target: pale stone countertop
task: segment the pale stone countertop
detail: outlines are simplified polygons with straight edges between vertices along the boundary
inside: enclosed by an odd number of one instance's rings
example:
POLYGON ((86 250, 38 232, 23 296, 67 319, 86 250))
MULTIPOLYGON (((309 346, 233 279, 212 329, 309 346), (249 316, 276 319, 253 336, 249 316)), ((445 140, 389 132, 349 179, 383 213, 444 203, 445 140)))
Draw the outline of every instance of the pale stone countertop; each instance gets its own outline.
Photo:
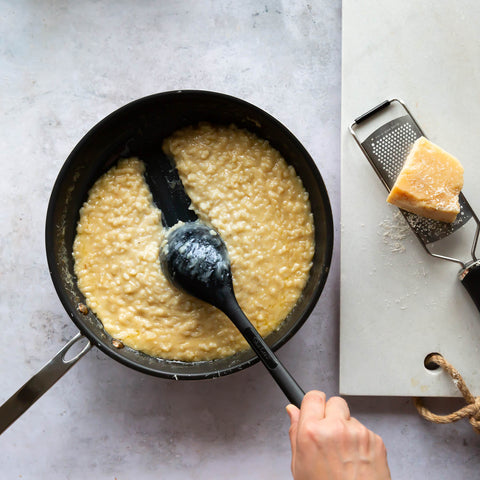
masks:
MULTIPOLYGON (((50 191, 58 172, 71 149, 96 122, 125 103, 151 93, 189 88, 219 91, 248 100, 275 116, 299 138, 318 164, 331 198, 336 227, 336 242, 331 272, 322 297, 308 322, 278 354, 305 389, 322 388, 329 395, 338 393, 339 247, 341 10, 340 1, 220 1, 134 2, 122 0, 69 2, 0 0, 0 140, 2 164, 1 189, 0 281, 2 341, 0 352, 3 403, 77 332, 57 298, 49 276, 44 249, 44 221, 50 191)), ((260 365, 215 381, 187 382, 166 381, 137 373, 93 350, 0 437, 1 479, 210 479, 289 479, 290 455, 285 399, 260 365)), ((466 423, 437 427, 420 420, 408 398, 349 398, 353 414, 386 439, 393 478, 476 478, 479 461, 478 438, 466 423)), ((452 401, 438 402, 451 409, 452 401)))

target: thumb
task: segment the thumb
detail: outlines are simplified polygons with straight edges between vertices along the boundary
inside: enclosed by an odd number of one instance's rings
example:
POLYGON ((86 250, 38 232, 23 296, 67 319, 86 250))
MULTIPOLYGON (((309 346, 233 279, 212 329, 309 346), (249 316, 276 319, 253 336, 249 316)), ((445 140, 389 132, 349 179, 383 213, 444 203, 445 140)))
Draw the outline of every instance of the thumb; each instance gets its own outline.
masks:
POLYGON ((286 410, 289 416, 291 425, 290 424, 289 434, 292 451, 292 455, 295 455, 296 441, 297 431, 299 418, 300 414, 300 410, 294 405, 291 404, 286 407, 286 410))

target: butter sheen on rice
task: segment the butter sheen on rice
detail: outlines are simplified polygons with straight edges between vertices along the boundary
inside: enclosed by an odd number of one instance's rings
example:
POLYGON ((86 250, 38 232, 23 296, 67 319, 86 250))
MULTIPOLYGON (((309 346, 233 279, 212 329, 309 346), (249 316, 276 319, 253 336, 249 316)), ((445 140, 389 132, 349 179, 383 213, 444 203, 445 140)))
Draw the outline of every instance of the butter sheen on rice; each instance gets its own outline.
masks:
MULTIPOLYGON (((245 130, 202 123, 176 132, 164 142, 164 150, 174 156, 178 171, 199 218, 215 227, 226 243, 231 261, 235 293, 239 304, 263 337, 278 328, 298 300, 307 281, 314 252, 314 228, 308 195, 295 171, 268 142, 245 130)), ((109 334, 129 346, 153 356, 184 361, 199 361, 225 357, 247 348, 247 344, 228 318, 217 309, 178 290, 169 283, 161 271, 158 255, 165 233, 161 225, 161 213, 153 204, 151 195, 143 177, 144 165, 138 158, 122 159, 95 183, 81 211, 74 246, 75 272, 88 305, 101 321, 109 334)))

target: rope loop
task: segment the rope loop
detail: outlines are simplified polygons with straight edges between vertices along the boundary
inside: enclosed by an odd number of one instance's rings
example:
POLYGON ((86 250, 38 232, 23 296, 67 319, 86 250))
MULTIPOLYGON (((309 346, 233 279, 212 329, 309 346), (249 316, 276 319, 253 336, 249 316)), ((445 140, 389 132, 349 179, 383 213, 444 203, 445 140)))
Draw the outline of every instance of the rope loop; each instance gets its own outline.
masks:
POLYGON ((438 415, 433 413, 426 407, 422 398, 414 398, 414 405, 421 416, 428 421, 439 424, 446 424, 455 422, 467 417, 475 432, 480 434, 480 397, 474 397, 468 388, 463 378, 457 370, 440 354, 435 354, 430 357, 430 362, 440 366, 452 379, 455 385, 461 393, 467 405, 450 414, 444 415, 438 415))

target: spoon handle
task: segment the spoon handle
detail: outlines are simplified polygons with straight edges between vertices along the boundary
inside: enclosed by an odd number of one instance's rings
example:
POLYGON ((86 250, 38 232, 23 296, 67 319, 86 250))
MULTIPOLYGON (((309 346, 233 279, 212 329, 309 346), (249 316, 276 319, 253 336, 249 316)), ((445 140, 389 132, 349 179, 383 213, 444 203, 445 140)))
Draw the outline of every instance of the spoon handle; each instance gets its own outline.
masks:
POLYGON ((222 310, 236 326, 272 376, 291 403, 299 408, 305 393, 292 376, 272 351, 255 328, 248 319, 239 306, 235 298, 230 297, 222 306, 222 310))

